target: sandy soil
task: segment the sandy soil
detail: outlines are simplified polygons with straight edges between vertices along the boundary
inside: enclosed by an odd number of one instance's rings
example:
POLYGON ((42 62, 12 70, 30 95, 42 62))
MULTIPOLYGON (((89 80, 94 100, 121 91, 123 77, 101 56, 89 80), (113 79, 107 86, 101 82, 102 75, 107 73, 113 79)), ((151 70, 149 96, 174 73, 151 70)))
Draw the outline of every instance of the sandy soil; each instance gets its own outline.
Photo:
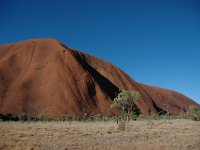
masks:
POLYGON ((2 150, 29 149, 34 150, 39 149, 68 150, 72 150, 76 149, 85 150, 93 150, 97 149, 102 150, 106 149, 110 150, 111 149, 116 150, 120 149, 141 150, 200 150, 200 122, 197 122, 189 120, 172 120, 172 122, 161 120, 153 122, 145 120, 146 121, 131 121, 128 125, 126 131, 118 131, 116 122, 92 122, 88 123, 80 122, 72 122, 71 126, 68 122, 38 122, 34 123, 8 122, 0 122, 0 149, 2 150))

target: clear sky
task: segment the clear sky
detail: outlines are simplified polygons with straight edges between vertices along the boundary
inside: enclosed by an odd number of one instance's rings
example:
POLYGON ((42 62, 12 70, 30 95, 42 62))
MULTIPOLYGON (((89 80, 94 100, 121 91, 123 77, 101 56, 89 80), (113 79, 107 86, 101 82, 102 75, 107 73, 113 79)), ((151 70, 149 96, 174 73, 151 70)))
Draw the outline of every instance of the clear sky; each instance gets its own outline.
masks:
POLYGON ((99 57, 108 61, 114 64, 123 70, 135 80, 143 83, 170 89, 178 91, 191 98, 200 104, 200 0, 106 0, 0 0, 0 45, 4 44, 34 38, 44 38, 48 37, 57 39, 69 46, 83 51, 99 57))

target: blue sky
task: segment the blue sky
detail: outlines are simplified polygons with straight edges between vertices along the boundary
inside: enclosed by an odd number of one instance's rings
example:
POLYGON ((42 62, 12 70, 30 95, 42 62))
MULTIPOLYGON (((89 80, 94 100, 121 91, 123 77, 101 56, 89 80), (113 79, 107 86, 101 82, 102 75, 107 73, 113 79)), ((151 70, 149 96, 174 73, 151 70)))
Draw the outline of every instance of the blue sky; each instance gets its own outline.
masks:
POLYGON ((106 0, 0 0, 0 45, 4 44, 34 38, 44 38, 48 37, 57 39, 69 46, 86 52, 106 60, 114 64, 123 70, 137 81, 152 85, 170 89, 178 91, 191 98, 200 104, 200 12, 200 0, 106 0))

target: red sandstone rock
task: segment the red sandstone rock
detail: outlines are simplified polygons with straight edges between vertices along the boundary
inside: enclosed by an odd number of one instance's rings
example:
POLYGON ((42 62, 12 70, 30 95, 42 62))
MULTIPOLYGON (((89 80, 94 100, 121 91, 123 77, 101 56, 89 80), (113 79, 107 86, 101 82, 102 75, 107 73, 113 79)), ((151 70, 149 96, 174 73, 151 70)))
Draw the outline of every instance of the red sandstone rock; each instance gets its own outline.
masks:
POLYGON ((55 40, 51 39, 34 39, 0 46, 0 114, 10 114, 17 115, 24 113, 31 115, 41 114, 42 115, 55 116, 72 115, 95 114, 110 115, 117 112, 113 110, 110 110, 110 105, 117 92, 120 90, 136 90, 140 92, 142 96, 137 105, 143 114, 157 113, 167 106, 171 114, 179 114, 182 108, 183 109, 187 110, 189 105, 196 104, 194 101, 176 92, 146 85, 137 82, 133 80, 126 74, 115 66, 101 59, 67 47, 55 40))

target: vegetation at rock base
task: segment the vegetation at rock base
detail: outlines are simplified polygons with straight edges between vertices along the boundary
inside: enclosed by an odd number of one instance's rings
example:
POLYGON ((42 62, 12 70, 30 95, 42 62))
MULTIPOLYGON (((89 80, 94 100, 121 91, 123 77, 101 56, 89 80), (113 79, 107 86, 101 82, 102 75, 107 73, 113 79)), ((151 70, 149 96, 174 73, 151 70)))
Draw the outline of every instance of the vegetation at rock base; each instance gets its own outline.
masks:
POLYGON ((190 115, 192 120, 200 121, 200 107, 196 105, 193 105, 189 106, 189 115, 190 115))
POLYGON ((118 95, 114 99, 111 105, 111 108, 116 108, 120 109, 121 112, 123 117, 122 118, 120 121, 119 126, 119 130, 125 130, 125 125, 128 123, 131 113, 134 114, 138 112, 138 109, 135 103, 139 100, 141 95, 140 94, 139 92, 135 91, 125 91, 125 90, 118 93, 118 95))
MULTIPOLYGON (((189 106, 189 110, 187 112, 181 113, 178 115, 168 115, 168 113, 164 114, 158 114, 160 113, 148 115, 140 114, 139 110, 138 109, 135 105, 135 103, 131 103, 134 105, 130 107, 133 111, 129 111, 128 106, 124 104, 124 108, 118 98, 119 94, 115 99, 111 105, 112 108, 117 108, 121 110, 121 115, 114 115, 106 116, 99 114, 94 114, 86 116, 79 115, 75 116, 65 115, 58 117, 53 117, 42 115, 36 117, 23 113, 17 116, 14 116, 11 114, 4 115, 0 114, 0 121, 19 121, 23 123, 28 122, 26 123, 33 122, 67 122, 70 124, 75 121, 82 122, 91 122, 102 121, 104 122, 113 121, 117 122, 120 131, 120 127, 122 129, 126 129, 121 126, 126 126, 127 122, 131 120, 133 121, 138 120, 144 120, 148 121, 148 123, 152 125, 155 119, 156 120, 164 120, 170 123, 172 119, 188 119, 198 121, 200 121, 200 107, 197 105, 193 105, 189 106)), ((120 97, 121 99, 121 95, 120 93, 120 97)))

